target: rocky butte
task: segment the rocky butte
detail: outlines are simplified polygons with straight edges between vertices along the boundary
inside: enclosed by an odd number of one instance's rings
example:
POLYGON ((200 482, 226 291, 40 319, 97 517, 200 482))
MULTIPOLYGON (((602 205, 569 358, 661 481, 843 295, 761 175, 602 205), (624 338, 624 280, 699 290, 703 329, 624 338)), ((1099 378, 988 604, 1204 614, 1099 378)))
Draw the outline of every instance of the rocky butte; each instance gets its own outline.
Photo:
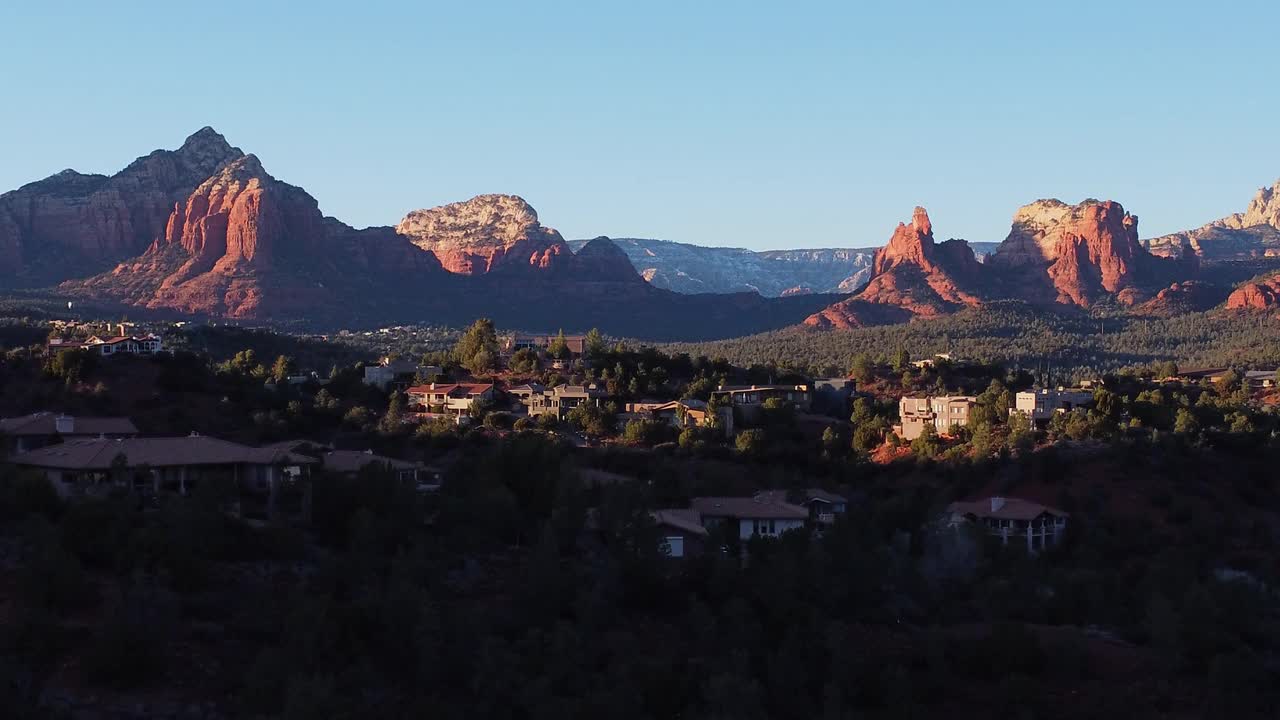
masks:
POLYGON ((981 303, 982 267, 965 241, 953 239, 937 245, 934 240, 932 224, 925 208, 916 207, 910 223, 899 223, 888 244, 875 253, 870 281, 858 294, 807 318, 805 324, 820 328, 845 328, 899 321, 913 317, 931 317, 981 303))
POLYGON ((66 170, 0 196, 0 280, 7 279, 10 284, 40 284, 67 277, 70 272, 86 273, 109 267, 113 262, 139 253, 161 234, 175 203, 182 201, 201 183, 227 163, 244 155, 208 126, 188 137, 178 150, 158 150, 138 159, 111 177, 66 170))
POLYGON ((1145 244, 1153 254, 1166 257, 1181 257, 1191 253, 1205 260, 1251 259, 1262 257, 1280 257, 1280 179, 1273 186, 1260 188, 1250 202, 1245 212, 1232 214, 1194 230, 1184 231, 1147 240, 1145 244))
POLYGON ((542 226, 534 209, 520 197, 512 195, 489 194, 435 208, 411 211, 396 227, 396 232, 410 239, 417 246, 434 254, 446 269, 453 273, 467 275, 485 274, 509 265, 528 265, 541 268, 553 267, 560 258, 573 254, 558 231, 542 226))

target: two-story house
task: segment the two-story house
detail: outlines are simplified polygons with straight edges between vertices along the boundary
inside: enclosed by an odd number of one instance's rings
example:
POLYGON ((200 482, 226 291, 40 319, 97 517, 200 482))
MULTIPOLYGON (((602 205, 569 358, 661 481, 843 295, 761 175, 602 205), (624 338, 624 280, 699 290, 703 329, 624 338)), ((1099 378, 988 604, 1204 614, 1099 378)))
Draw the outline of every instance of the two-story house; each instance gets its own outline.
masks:
POLYGON ((807 508, 769 497, 710 497, 694 498, 691 504, 693 510, 697 512, 704 527, 711 531, 726 525, 737 530, 736 535, 744 541, 754 536, 775 537, 789 531, 803 528, 810 514, 807 508))
POLYGON ((976 403, 976 396, 930 396, 928 397, 904 397, 900 399, 899 407, 900 423, 895 427, 895 431, 906 440, 913 440, 923 434, 925 426, 932 426, 938 434, 946 434, 952 426, 966 427, 969 423, 976 403))
POLYGON ((1052 389, 1047 388, 1018 392, 1015 396, 1015 407, 1010 410, 1010 415, 1019 414, 1026 417, 1036 424, 1046 424, 1056 413, 1069 412, 1079 407, 1093 403, 1094 399, 1093 393, 1088 390, 1060 388, 1052 389))
POLYGON ((409 408, 412 412, 429 413, 446 413, 451 415, 464 416, 470 415, 474 402, 492 402, 497 395, 493 383, 432 383, 411 387, 406 390, 409 408))
POLYGON ((553 415, 558 419, 562 419, 575 408, 584 404, 593 404, 598 406, 606 395, 604 390, 594 385, 560 385, 540 393, 530 393, 527 402, 529 416, 553 415))

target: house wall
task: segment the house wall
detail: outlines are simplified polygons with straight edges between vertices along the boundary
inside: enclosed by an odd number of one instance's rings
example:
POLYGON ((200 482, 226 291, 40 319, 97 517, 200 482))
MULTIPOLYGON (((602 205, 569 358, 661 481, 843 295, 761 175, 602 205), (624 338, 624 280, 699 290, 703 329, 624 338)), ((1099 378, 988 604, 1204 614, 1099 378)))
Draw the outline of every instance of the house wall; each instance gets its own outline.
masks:
POLYGON ((771 520, 739 519, 739 537, 743 540, 747 540, 757 533, 757 523, 772 523, 772 531, 761 528, 762 532, 758 533, 764 536, 777 536, 787 531, 804 528, 805 521, 801 519, 775 519, 771 520))

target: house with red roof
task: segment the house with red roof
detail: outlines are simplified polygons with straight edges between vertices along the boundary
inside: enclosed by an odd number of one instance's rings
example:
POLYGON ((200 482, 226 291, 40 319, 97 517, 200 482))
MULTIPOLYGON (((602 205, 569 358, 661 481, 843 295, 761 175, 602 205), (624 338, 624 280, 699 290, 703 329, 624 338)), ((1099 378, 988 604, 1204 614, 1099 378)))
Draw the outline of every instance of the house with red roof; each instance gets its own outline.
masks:
POLYGON ((410 411, 422 413, 446 413, 459 416, 470 415, 474 402, 492 402, 496 395, 495 386, 491 383, 431 383, 410 387, 406 390, 410 411))

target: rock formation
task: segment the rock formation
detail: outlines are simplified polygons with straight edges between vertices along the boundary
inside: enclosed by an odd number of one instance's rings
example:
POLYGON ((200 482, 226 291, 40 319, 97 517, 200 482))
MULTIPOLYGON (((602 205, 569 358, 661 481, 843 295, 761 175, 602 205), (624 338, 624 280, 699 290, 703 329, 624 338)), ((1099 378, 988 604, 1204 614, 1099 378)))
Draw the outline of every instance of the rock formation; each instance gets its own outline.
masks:
POLYGON ((69 169, 0 196, 0 281, 33 284, 60 280, 107 266, 118 260, 139 253, 161 234, 174 203, 184 199, 195 187, 226 164, 242 156, 242 151, 229 145, 221 135, 207 127, 190 136, 177 151, 159 150, 140 158, 113 176, 87 175, 69 169))
POLYGON ((886 246, 875 252, 870 281, 861 292, 806 319, 805 324, 821 328, 843 328, 897 322, 910 317, 931 317, 981 303, 984 270, 965 241, 954 239, 935 245, 931 222, 924 208, 916 207, 911 223, 900 223, 886 246))
POLYGON ((1088 307, 1107 297, 1128 304, 1144 299, 1146 287, 1163 282, 1167 277, 1194 271, 1194 264, 1179 268, 1151 256, 1138 241, 1137 218, 1129 214, 1117 202, 1089 200, 1072 206, 1057 200, 1040 200, 1021 208, 1015 213, 1010 233, 994 254, 985 261, 999 276, 1004 286, 1002 293, 1032 302, 1053 302, 1088 307))
POLYGON ((267 173, 254 155, 246 155, 234 160, 204 182, 172 210, 163 232, 140 258, 118 265, 112 272, 84 281, 63 284, 68 291, 110 295, 135 305, 226 317, 261 318, 297 316, 341 302, 375 300, 397 286, 386 281, 407 275, 423 280, 442 270, 435 258, 388 229, 358 231, 322 216, 314 199, 300 188, 278 181, 267 173), (366 298, 352 297, 346 291, 358 286, 371 293, 366 298))
POLYGON ((553 267, 572 252, 557 231, 542 226, 534 209, 519 196, 490 194, 430 209, 411 211, 396 227, 397 232, 411 239, 414 244, 433 253, 451 273, 468 275, 484 274, 505 266, 553 267))
POLYGON ((1227 299, 1226 305, 1227 309, 1250 310, 1266 310, 1271 311, 1280 310, 1280 273, 1268 277, 1244 283, 1238 286, 1227 299))
POLYGON ((1249 259, 1263 257, 1280 257, 1280 179, 1273 186, 1258 189, 1244 213, 1235 213, 1194 230, 1185 231, 1146 240, 1145 244, 1153 254, 1165 257, 1184 257, 1191 254, 1205 260, 1249 259))

